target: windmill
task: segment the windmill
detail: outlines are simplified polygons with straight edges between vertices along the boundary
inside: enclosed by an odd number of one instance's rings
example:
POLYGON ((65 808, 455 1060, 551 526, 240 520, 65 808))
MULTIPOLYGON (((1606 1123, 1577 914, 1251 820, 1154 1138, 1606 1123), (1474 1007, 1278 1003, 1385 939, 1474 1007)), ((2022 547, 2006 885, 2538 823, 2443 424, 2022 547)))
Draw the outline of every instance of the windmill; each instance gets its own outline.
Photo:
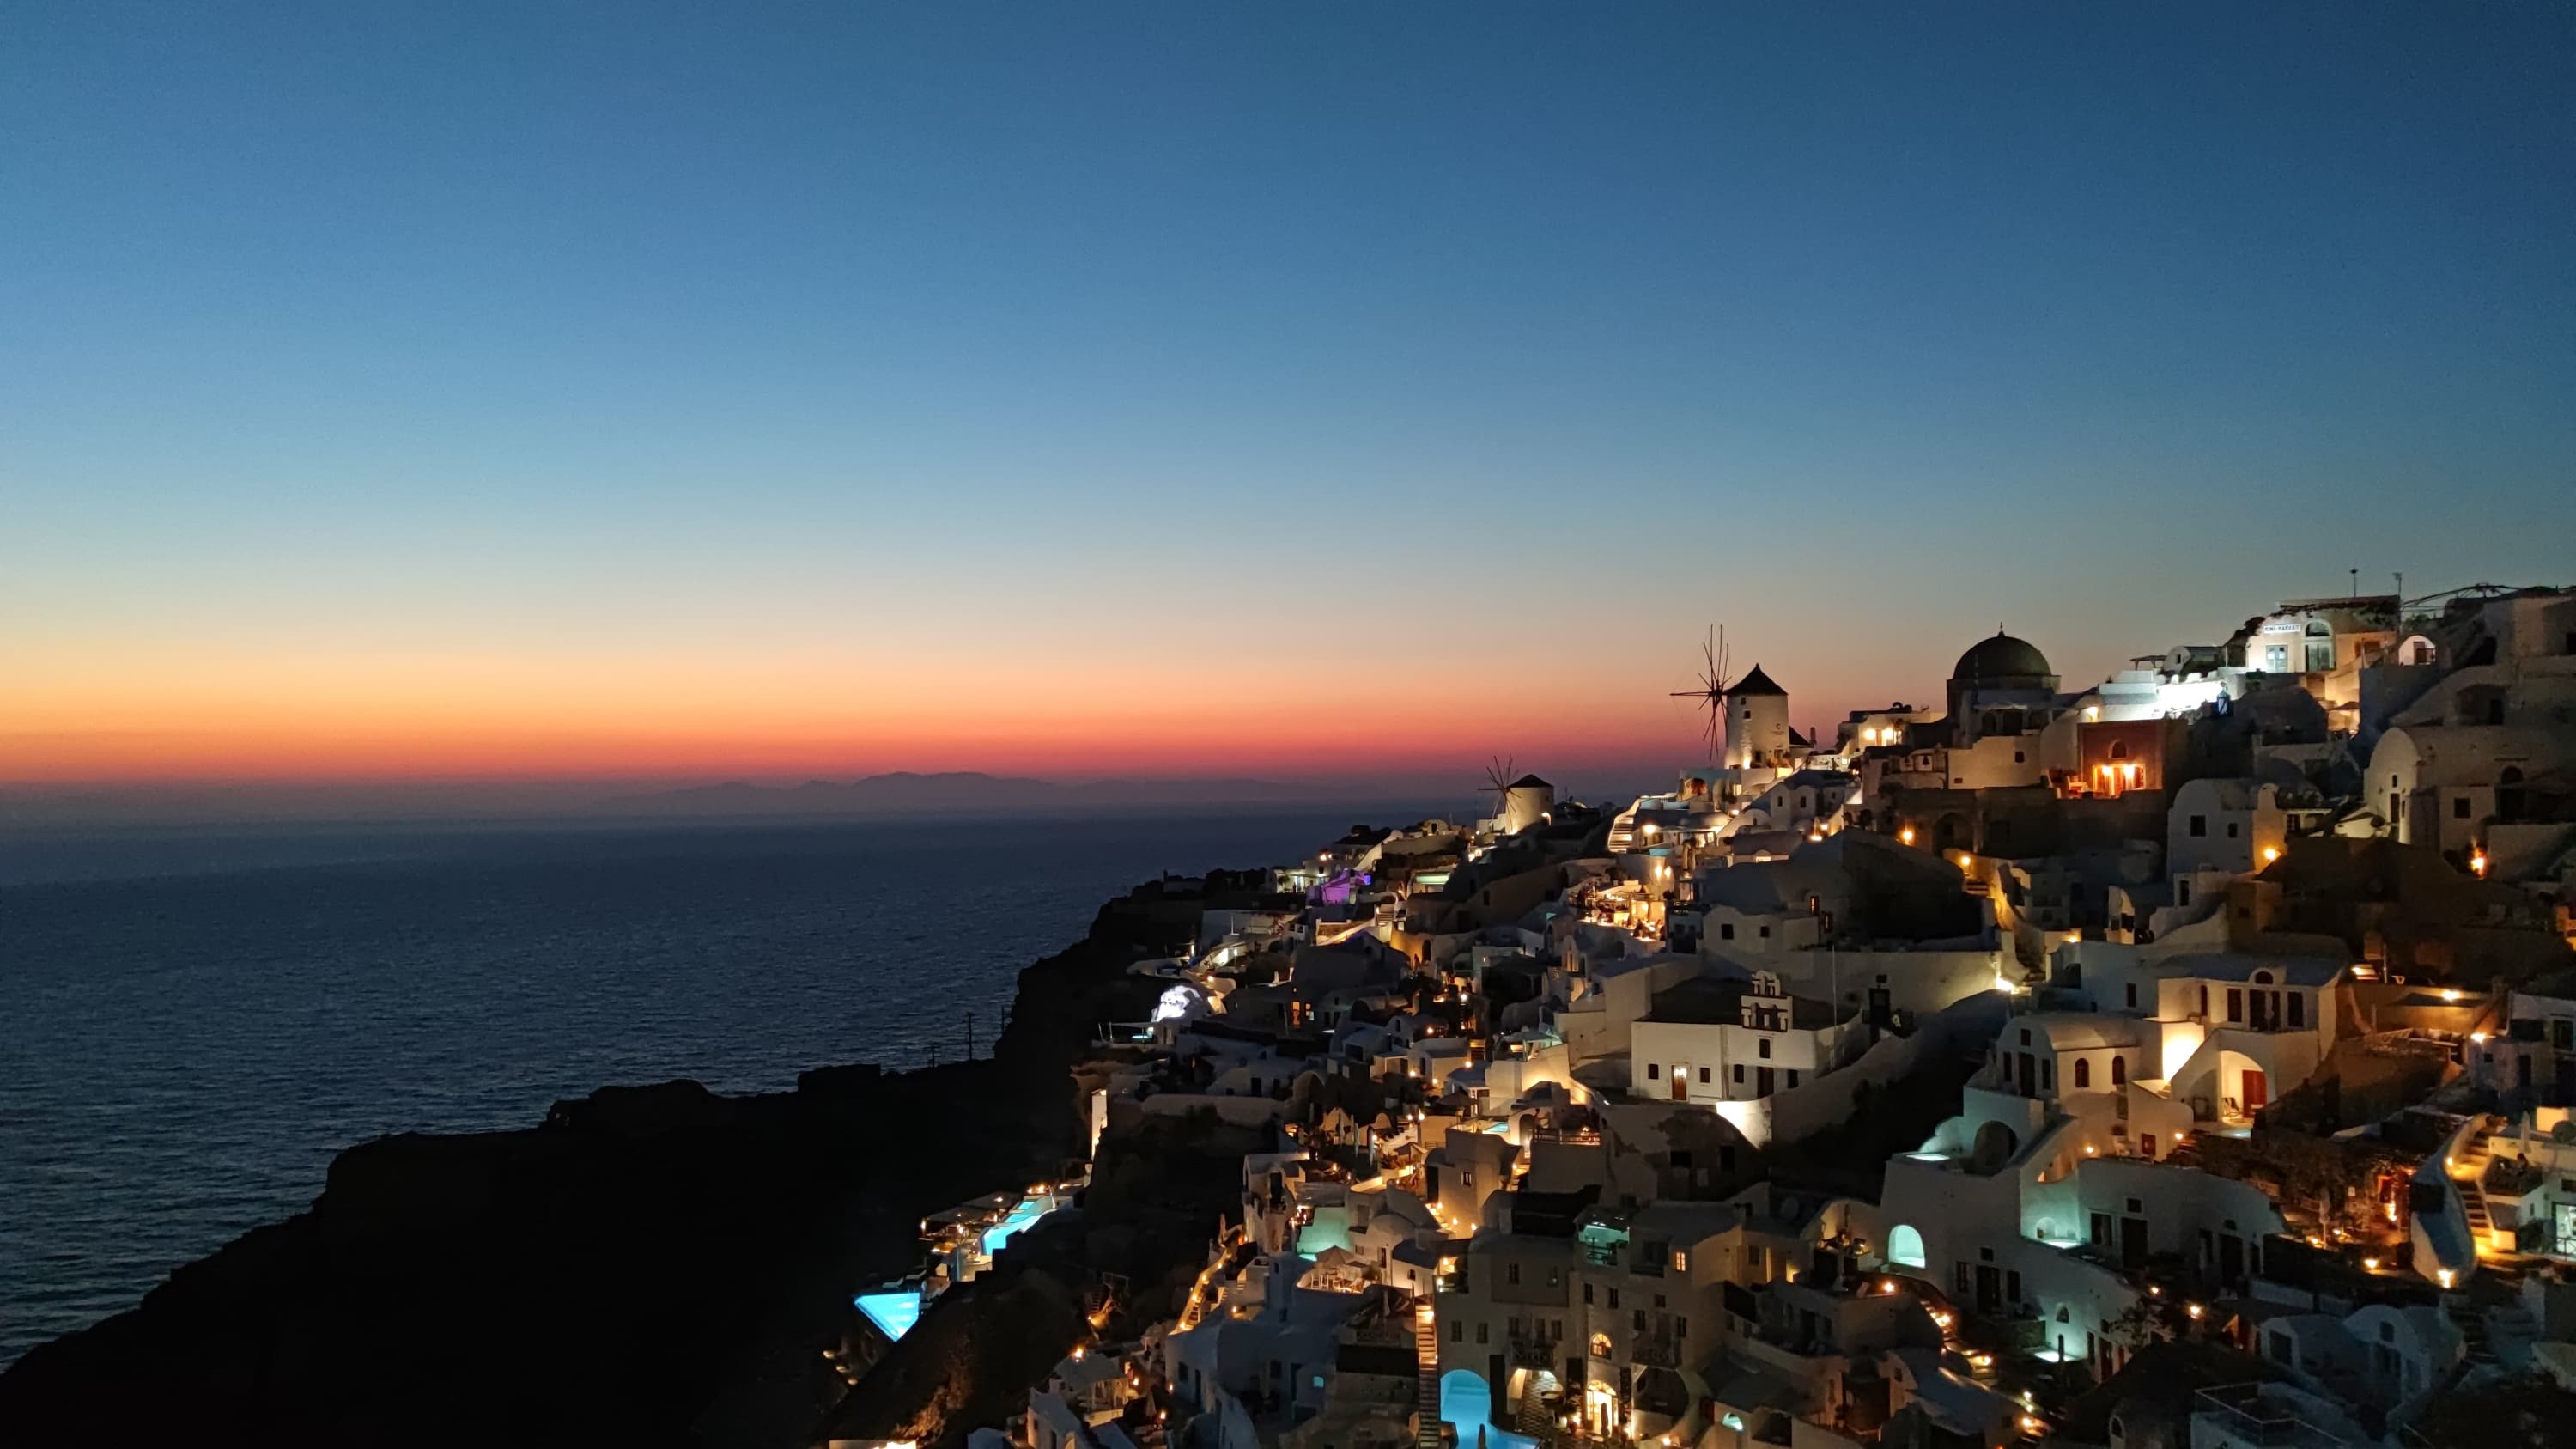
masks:
POLYGON ((1516 778, 1513 757, 1507 755, 1491 759, 1487 773, 1488 784, 1478 792, 1490 791, 1495 798, 1490 818, 1499 819, 1503 816, 1512 785, 1516 778))
POLYGON ((1724 736, 1725 701, 1732 684, 1727 675, 1730 660, 1721 625, 1703 643, 1704 667, 1700 675, 1700 687, 1692 690, 1671 692, 1673 697, 1704 701, 1708 711, 1708 719, 1703 732, 1709 744, 1712 765, 1722 763, 1724 736))

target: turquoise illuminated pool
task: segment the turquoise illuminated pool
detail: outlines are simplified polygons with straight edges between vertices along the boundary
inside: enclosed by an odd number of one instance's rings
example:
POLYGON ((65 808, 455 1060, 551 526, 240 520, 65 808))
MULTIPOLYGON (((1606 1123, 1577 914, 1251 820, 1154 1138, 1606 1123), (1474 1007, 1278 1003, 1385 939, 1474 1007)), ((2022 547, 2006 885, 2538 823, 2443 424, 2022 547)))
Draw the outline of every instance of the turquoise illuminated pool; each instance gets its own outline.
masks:
POLYGON ((899 1340, 918 1320, 922 1311, 921 1295, 917 1288, 862 1293, 854 1298, 854 1305, 883 1331, 890 1340, 899 1340))
POLYGON ((1003 1221, 985 1231, 982 1238, 983 1250, 989 1255, 997 1253, 1015 1236, 1045 1214, 1046 1209, 1038 1199, 1028 1198, 1022 1200, 1003 1221))

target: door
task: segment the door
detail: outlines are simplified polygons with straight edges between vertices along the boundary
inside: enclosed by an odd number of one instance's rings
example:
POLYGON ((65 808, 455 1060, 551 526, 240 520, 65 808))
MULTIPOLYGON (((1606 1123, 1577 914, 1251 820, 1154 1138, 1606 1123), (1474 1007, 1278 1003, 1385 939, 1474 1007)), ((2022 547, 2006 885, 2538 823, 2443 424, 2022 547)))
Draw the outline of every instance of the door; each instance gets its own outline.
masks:
POLYGON ((1975 1271, 1975 1293, 1979 1313, 1989 1317, 1999 1316, 2002 1301, 2000 1275, 1993 1265, 1979 1265, 1975 1271))
POLYGON ((1774 1091, 1775 1069, 1769 1066, 1757 1067, 1757 1096, 1767 1098, 1774 1091))
POLYGON ((2156 1158, 2157 1139, 2155 1134, 2141 1134, 2140 1142, 2142 1155, 2152 1161, 2156 1158))
POLYGON ((2147 1221, 2138 1217, 2123 1217, 2121 1225, 2121 1259, 2123 1267, 2130 1271, 2144 1270, 2148 1253, 2147 1221))
POLYGON ((1688 1068, 1686 1064, 1673 1064, 1668 1069, 1671 1099, 1677 1101, 1685 1100, 1688 1068))
POLYGON ((2268 1103, 2268 1089, 2266 1076, 2262 1070, 2254 1068, 2246 1068, 2242 1075, 2241 1101, 2245 1111, 2249 1117, 2261 1111, 2268 1103))
POLYGON ((2020 1094, 2026 1096, 2035 1096, 2037 1091, 2037 1081, 2035 1061, 2033 1054, 2027 1052, 2019 1053, 2020 1094))
POLYGON ((2244 1273, 2244 1240, 2233 1234, 2224 1234, 2219 1239, 2219 1274, 2222 1282, 2233 1286, 2241 1283, 2244 1273))

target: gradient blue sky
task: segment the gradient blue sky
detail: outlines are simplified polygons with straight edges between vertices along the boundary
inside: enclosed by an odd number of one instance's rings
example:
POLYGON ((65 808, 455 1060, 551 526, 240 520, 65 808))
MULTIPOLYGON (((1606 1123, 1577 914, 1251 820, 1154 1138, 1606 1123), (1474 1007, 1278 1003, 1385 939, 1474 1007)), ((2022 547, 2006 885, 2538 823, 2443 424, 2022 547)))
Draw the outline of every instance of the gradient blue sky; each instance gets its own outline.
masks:
POLYGON ((2565 6, 1655 5, 55 5, 6 0, 0 26, 0 781, 586 773, 703 775, 985 766, 1061 773, 1442 771, 1523 740, 1522 756, 1686 757, 1694 726, 1673 701, 1712 619, 1793 690, 1799 723, 1933 691, 1960 646, 2007 620, 2077 681, 2178 640, 2212 640, 2277 597, 2365 586, 2571 581, 2576 522, 2576 11, 2565 6))

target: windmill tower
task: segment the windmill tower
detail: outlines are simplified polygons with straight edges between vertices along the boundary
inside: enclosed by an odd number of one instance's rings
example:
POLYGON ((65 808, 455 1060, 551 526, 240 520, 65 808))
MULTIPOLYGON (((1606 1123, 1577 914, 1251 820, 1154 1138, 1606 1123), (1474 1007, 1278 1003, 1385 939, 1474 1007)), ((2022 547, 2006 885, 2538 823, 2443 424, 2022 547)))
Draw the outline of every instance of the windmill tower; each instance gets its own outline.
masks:
POLYGON ((1486 789, 1496 797, 1493 815, 1500 834, 1511 835, 1547 822, 1551 818, 1554 802, 1553 785, 1533 774, 1516 776, 1512 759, 1507 756, 1494 759, 1489 766, 1486 789))
POLYGON ((1729 679, 1730 658, 1721 627, 1703 645, 1704 666, 1697 689, 1673 692, 1673 697, 1704 701, 1709 715, 1702 734, 1709 744, 1712 761, 1730 770, 1786 764, 1791 744, 1787 694, 1757 664, 1740 677, 1729 679))

